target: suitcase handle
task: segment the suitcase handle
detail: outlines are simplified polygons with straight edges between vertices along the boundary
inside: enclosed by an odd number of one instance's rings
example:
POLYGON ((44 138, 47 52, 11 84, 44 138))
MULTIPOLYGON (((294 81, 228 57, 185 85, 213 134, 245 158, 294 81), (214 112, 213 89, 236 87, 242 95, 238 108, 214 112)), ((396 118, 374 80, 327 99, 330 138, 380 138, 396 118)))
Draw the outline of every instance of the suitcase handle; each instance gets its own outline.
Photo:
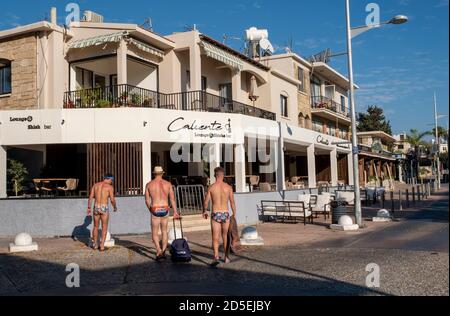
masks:
MULTIPOLYGON (((174 235, 175 239, 179 239, 177 238, 176 225, 176 221, 174 217, 173 219, 174 235)), ((180 216, 179 220, 180 222, 181 234, 181 238, 184 239, 184 235, 182 223, 182 219, 180 216)))

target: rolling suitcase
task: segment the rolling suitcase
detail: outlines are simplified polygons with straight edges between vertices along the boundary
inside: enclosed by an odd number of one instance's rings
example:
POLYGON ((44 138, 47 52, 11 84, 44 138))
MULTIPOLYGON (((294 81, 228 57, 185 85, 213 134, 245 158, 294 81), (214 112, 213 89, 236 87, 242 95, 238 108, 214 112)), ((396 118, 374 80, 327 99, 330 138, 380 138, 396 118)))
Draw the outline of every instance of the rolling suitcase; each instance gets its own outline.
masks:
POLYGON ((172 242, 170 251, 171 255, 172 262, 181 263, 191 262, 192 258, 191 251, 187 241, 184 238, 183 228, 182 225, 182 219, 180 219, 181 235, 181 239, 178 239, 176 230, 175 219, 173 220, 174 228, 175 240, 172 242))

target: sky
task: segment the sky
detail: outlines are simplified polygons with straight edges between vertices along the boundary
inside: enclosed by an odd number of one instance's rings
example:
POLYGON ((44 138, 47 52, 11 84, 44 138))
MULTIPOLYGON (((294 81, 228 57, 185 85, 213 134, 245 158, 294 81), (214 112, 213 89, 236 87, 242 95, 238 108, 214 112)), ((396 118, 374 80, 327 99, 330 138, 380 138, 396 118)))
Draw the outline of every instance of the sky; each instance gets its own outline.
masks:
MULTIPOLYGON (((449 0, 373 0, 380 8, 381 20, 385 21, 398 14, 408 15, 410 21, 405 25, 390 25, 364 33, 353 40, 354 66, 355 79, 360 88, 356 93, 357 111, 364 111, 370 105, 377 105, 383 108, 392 125, 394 133, 407 132, 413 128, 423 131, 433 129, 434 117, 433 93, 437 94, 439 114, 448 114, 449 98, 449 0)), ((195 25, 203 33, 222 41, 224 34, 241 39, 228 39, 227 44, 239 50, 243 48, 244 31, 253 26, 269 30, 270 40, 280 54, 290 45, 295 52, 304 57, 308 57, 328 48, 334 53, 341 53, 346 51, 345 32, 345 0, 304 1, 272 0, 227 0, 190 0, 151 1, 137 0, 120 1, 94 0, 81 0, 77 2, 82 10, 92 10, 105 16, 105 21, 143 24, 146 18, 151 17, 155 32, 165 35, 184 30, 195 25)), ((58 7, 58 21, 62 25, 65 21, 65 7, 71 1, 28 0, 3 1, 0 13, 0 30, 34 22, 48 18, 50 6, 58 7)), ((371 1, 351 0, 352 26, 364 25, 368 14, 366 7, 371 1)), ((348 74, 346 56, 332 58, 331 65, 344 75, 348 74)), ((438 122, 447 129, 447 117, 438 122)))

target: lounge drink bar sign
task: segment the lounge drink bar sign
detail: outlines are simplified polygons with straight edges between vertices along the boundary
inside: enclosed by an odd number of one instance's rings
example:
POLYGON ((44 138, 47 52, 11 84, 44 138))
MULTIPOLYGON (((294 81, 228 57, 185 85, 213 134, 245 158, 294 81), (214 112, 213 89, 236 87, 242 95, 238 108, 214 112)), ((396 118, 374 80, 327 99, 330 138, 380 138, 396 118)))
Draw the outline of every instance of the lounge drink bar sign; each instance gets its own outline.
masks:
POLYGON ((212 142, 221 142, 225 143, 234 142, 238 136, 235 120, 227 117, 219 119, 217 117, 197 118, 190 116, 189 117, 183 116, 178 116, 171 120, 167 125, 166 130, 169 134, 170 139, 178 142, 199 141, 211 143, 212 142))

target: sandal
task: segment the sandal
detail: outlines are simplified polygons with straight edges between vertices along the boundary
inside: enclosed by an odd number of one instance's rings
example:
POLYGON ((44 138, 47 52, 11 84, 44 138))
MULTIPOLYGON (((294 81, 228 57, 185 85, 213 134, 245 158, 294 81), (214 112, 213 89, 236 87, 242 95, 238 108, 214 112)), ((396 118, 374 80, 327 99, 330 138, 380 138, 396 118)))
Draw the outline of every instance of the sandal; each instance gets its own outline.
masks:
POLYGON ((211 264, 211 267, 215 268, 215 267, 219 266, 221 262, 220 263, 220 258, 215 258, 211 264))

